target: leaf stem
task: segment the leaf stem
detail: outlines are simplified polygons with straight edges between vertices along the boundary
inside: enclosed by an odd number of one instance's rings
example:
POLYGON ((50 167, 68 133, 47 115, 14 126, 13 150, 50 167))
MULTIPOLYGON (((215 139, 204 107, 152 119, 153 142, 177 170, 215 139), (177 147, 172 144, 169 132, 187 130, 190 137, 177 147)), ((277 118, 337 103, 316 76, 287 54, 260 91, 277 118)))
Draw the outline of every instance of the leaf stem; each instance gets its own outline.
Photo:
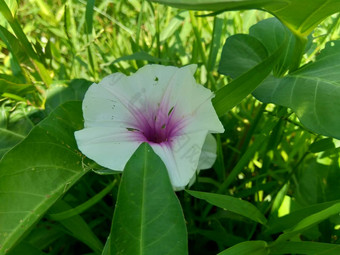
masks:
POLYGON ((294 72, 295 71, 299 68, 304 52, 308 39, 304 36, 295 35, 296 41, 293 54, 294 59, 292 61, 290 68, 290 73, 294 72))

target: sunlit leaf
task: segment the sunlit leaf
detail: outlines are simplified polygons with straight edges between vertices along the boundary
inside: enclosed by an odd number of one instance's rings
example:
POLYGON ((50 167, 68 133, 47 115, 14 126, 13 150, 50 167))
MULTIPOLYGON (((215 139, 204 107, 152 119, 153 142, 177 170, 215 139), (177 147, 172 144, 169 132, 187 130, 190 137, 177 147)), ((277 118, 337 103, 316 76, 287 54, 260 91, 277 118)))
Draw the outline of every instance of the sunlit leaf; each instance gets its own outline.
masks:
POLYGON ((318 204, 313 205, 294 211, 289 214, 279 218, 277 218, 271 221, 269 221, 268 225, 269 227, 266 232, 272 234, 280 232, 294 227, 297 223, 311 215, 317 213, 330 207, 340 202, 340 201, 331 201, 333 202, 329 202, 318 204))
POLYGON ((336 203, 325 209, 316 213, 310 215, 300 221, 294 226, 290 229, 281 234, 276 241, 278 243, 288 240, 292 238, 298 234, 302 233, 311 227, 317 224, 333 215, 338 214, 340 213, 340 203, 336 203))
POLYGON ((233 197, 225 195, 218 194, 205 192, 194 191, 190 190, 186 190, 189 194, 197 198, 205 200, 211 204, 232 212, 239 214, 252 220, 258 222, 265 225, 267 221, 263 214, 252 204, 246 201, 233 197))
POLYGON ((257 9, 269 12, 277 17, 296 34, 303 36, 308 36, 318 24, 328 16, 339 11, 340 3, 338 0, 330 0, 326 1, 322 0, 258 0, 212 0, 154 0, 152 1, 184 9, 199 10, 222 11, 234 10, 257 9))

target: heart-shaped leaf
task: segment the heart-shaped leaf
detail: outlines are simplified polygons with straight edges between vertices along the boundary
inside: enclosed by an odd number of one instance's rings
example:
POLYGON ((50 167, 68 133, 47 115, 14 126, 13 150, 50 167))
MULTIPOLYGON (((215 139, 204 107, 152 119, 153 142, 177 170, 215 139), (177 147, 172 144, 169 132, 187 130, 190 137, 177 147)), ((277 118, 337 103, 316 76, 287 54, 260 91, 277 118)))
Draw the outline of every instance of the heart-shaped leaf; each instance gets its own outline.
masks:
POLYGON ((259 86, 254 93, 255 97, 264 102, 270 102, 291 108, 297 115, 302 123, 309 129, 317 133, 340 139, 340 119, 337 114, 340 112, 340 73, 338 69, 340 65, 340 41, 335 41, 327 43, 326 47, 316 59, 316 61, 305 66, 281 79, 272 77, 259 86))
MULTIPOLYGON (((337 71, 340 64, 340 40, 327 43, 326 47, 316 59, 316 61, 305 66, 281 78, 277 78, 271 75, 260 84, 253 93, 256 98, 265 103, 273 103, 291 108, 297 115, 302 123, 309 129, 317 133, 340 139, 340 120, 337 115, 340 110, 340 103, 338 99, 340 96, 340 73, 337 71)), ((229 37, 223 49, 220 67, 221 72, 234 78, 239 79, 245 75, 249 68, 255 67, 262 63, 260 59, 266 59, 265 52, 261 45, 270 53, 274 50, 272 41, 278 44, 282 40, 281 31, 286 33, 291 45, 294 40, 290 32, 284 29, 281 24, 274 19, 270 19, 261 22, 253 26, 250 30, 250 35, 236 35, 229 37)), ((282 75, 290 65, 289 59, 292 53, 290 50, 286 50, 281 56, 276 67, 276 75, 282 75)))
POLYGON ((278 18, 297 35, 304 37, 308 36, 318 24, 328 16, 333 14, 339 12, 340 4, 338 0, 291 0, 217 0, 151 0, 153 1, 183 9, 220 11, 240 10, 251 9, 258 9, 266 11, 272 14, 278 18))

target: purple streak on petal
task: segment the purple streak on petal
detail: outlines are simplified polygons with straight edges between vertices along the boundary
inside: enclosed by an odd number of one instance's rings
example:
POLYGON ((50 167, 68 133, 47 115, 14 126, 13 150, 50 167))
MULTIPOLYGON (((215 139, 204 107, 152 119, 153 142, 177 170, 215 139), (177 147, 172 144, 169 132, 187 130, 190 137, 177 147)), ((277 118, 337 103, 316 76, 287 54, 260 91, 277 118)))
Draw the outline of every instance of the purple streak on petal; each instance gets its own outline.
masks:
POLYGON ((153 108, 149 106, 148 111, 138 110, 134 114, 136 122, 133 128, 127 127, 131 132, 131 136, 138 141, 143 142, 147 142, 151 144, 158 144, 171 146, 174 137, 181 135, 187 119, 180 116, 176 113, 176 106, 168 107, 168 104, 162 104, 157 107, 153 108))

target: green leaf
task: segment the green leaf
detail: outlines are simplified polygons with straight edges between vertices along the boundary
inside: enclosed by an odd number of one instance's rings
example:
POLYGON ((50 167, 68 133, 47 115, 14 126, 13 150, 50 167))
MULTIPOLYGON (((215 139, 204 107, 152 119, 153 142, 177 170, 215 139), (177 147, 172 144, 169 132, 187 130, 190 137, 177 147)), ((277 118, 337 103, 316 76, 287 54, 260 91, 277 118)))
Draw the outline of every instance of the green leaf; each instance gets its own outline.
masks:
POLYGON ((268 52, 264 45, 255 37, 243 34, 237 34, 232 36, 228 37, 223 47, 220 64, 219 65, 219 72, 223 74, 231 77, 234 79, 238 77, 258 64, 264 59, 268 57, 268 52))
POLYGON ((0 160, 4 154, 25 138, 34 125, 30 119, 29 116, 34 113, 35 109, 28 107, 24 104, 17 105, 14 111, 11 111, 12 106, 8 106, 4 103, 0 108, 0 160))
MULTIPOLYGON (((218 115, 221 116, 243 100, 247 96, 254 91, 259 84, 268 76, 277 62, 281 55, 284 51, 286 44, 286 40, 284 40, 278 48, 270 55, 263 61, 222 88, 215 93, 216 95, 212 101, 215 109, 218 115)), ((228 60, 222 55, 220 66, 226 66, 222 63, 228 60)), ((225 73, 226 71, 220 68, 220 71, 225 73)), ((258 51, 263 52, 263 49, 258 51)))
POLYGON ((300 36, 305 37, 310 34, 317 25, 328 16, 338 12, 340 8, 340 2, 337 0, 312 0, 314 1, 306 0, 227 0, 153 0, 153 1, 183 9, 221 11, 253 9, 258 9, 266 11, 277 17, 281 21, 296 34, 300 36))
POLYGON ((9 93, 17 95, 21 95, 24 96, 35 91, 36 91, 34 86, 32 85, 34 84, 28 84, 22 83, 22 81, 14 76, 4 75, 6 74, 0 74, 0 94, 5 93, 9 93))
POLYGON ((313 214, 303 219, 299 222, 291 229, 281 234, 275 242, 279 243, 280 242, 285 241, 291 238, 313 226, 328 218, 333 215, 340 213, 340 203, 337 203, 323 210, 313 214))
POLYGON ((10 255, 17 255, 21 254, 30 255, 43 255, 47 254, 43 252, 38 249, 32 245, 28 243, 23 243, 25 242, 21 243, 11 251, 7 254, 10 255))
POLYGON ((295 254, 316 255, 336 255, 340 254, 340 245, 338 244, 334 244, 315 242, 309 242, 305 241, 307 242, 284 242, 276 244, 270 247, 270 254, 295 254))
POLYGON ((12 14, 5 1, 4 0, 0 0, 0 12, 5 18, 11 27, 16 36, 20 42, 20 43, 27 54, 31 59, 32 63, 36 70, 39 74, 42 80, 45 83, 46 87, 50 85, 52 80, 49 73, 39 59, 39 57, 28 40, 20 25, 18 21, 12 14))
POLYGON ((311 45, 312 37, 310 36, 306 39, 299 39, 299 37, 295 37, 293 33, 286 27, 276 18, 270 18, 261 21, 254 25, 249 29, 249 35, 254 37, 258 39, 265 47, 270 54, 274 52, 280 45, 283 40, 287 39, 287 44, 283 54, 280 57, 273 71, 274 76, 279 77, 283 76, 288 70, 293 71, 299 67, 302 54, 309 50, 305 47, 307 42, 309 47, 311 45))
MULTIPOLYGON (((327 44, 326 47, 316 59, 316 61, 305 66, 287 75, 283 78, 276 78, 271 75, 260 84, 253 93, 256 98, 266 103, 273 103, 291 108, 294 110, 302 123, 309 129, 317 133, 334 137, 339 139, 340 135, 340 120, 335 113, 340 111, 340 103, 338 99, 340 96, 340 74, 337 70, 338 65, 340 65, 340 41, 334 41, 327 44)), ((291 33, 282 27, 278 21, 274 19, 270 19, 259 22, 250 29, 250 35, 237 35, 229 37, 223 50, 219 71, 234 78, 240 79, 248 69, 261 62, 266 57, 265 50, 271 53, 282 39, 284 33, 289 40, 289 45, 288 49, 294 45, 294 39, 291 33), (261 43, 265 48, 261 48, 261 43)), ((278 76, 284 74, 292 64, 288 59, 292 58, 293 52, 286 48, 274 69, 274 73, 278 76)))
POLYGON ((335 148, 335 144, 333 143, 333 139, 331 138, 325 138, 314 142, 310 145, 309 150, 314 153, 316 153, 328 150, 333 149, 335 148))
POLYGON ((0 254, 12 248, 25 233, 30 230, 31 226, 39 220, 42 216, 55 202, 62 195, 87 172, 83 167, 84 159, 81 153, 77 150, 77 146, 74 137, 74 131, 81 129, 83 125, 82 121, 81 102, 71 102, 63 105, 57 109, 47 118, 34 127, 26 139, 6 154, 0 162, 0 254))
POLYGON ((69 207, 71 208, 66 209, 66 210, 55 213, 51 211, 49 212, 48 217, 53 220, 57 220, 58 221, 67 219, 73 217, 82 213, 100 201, 105 196, 110 192, 116 183, 116 181, 114 181, 97 194, 89 199, 87 201, 80 205, 75 208, 69 207))
POLYGON ((2 157, 6 152, 17 144, 25 138, 25 136, 19 133, 14 132, 5 128, 0 128, 0 160, 2 157))
POLYGON ((309 206, 302 209, 297 210, 285 216, 278 218, 273 219, 273 220, 268 223, 269 228, 267 229, 266 233, 272 234, 280 232, 292 228, 304 219, 310 216, 328 208, 338 203, 340 203, 340 201, 330 201, 332 202, 328 202, 309 206))
POLYGON ((45 107, 45 108, 48 114, 49 113, 55 109, 55 108, 64 103, 70 101, 74 101, 83 100, 85 94, 89 87, 93 82, 83 79, 74 79, 68 84, 58 83, 60 84, 53 84, 47 91, 45 107))
POLYGON ((241 215, 261 224, 266 224, 267 221, 263 214, 252 204, 246 201, 230 196, 218 194, 203 192, 188 190, 185 191, 195 197, 201 199, 206 200, 208 203, 241 215))
POLYGON ((7 48, 12 54, 11 54, 13 65, 14 72, 12 73, 15 75, 19 75, 23 78, 22 70, 20 64, 20 63, 26 65, 31 66, 29 67, 33 68, 28 56, 22 47, 18 39, 10 32, 7 29, 0 25, 0 39, 5 43, 7 48))
POLYGON ((111 254, 134 255, 144 254, 153 255, 169 254, 170 255, 181 255, 188 254, 187 247, 187 233, 183 214, 179 203, 171 185, 165 165, 152 149, 147 143, 143 143, 132 156, 125 167, 119 189, 117 202, 111 230, 111 254))
POLYGON ((189 17, 189 13, 186 11, 182 11, 172 18, 167 26, 161 31, 160 36, 160 42, 161 42, 165 41, 177 31, 178 31, 179 27, 183 25, 184 22, 188 21, 189 17))
POLYGON ((93 20, 93 16, 95 0, 88 0, 86 6, 86 12, 85 16, 86 24, 86 33, 88 34, 92 34, 93 20))
POLYGON ((238 244, 232 247, 227 249, 222 252, 218 253, 218 255, 265 255, 269 254, 268 244, 264 241, 247 241, 238 244))
POLYGON ((13 16, 15 16, 16 12, 18 8, 18 0, 5 0, 6 4, 7 2, 8 7, 10 10, 13 16))
MULTIPOLYGON (((103 246, 101 242, 97 237, 92 231, 91 229, 80 215, 75 214, 70 217, 59 220, 59 223, 62 224, 67 231, 68 234, 81 241, 88 246, 99 255, 103 251, 103 246)), ((53 215, 57 215, 66 211, 72 210, 72 207, 62 200, 59 200, 53 205, 49 211, 49 213, 52 213, 53 215)))
POLYGON ((110 235, 109 235, 106 242, 102 252, 102 255, 109 255, 113 254, 111 252, 111 239, 110 235))
MULTIPOLYGON (((283 51, 274 68, 273 71, 274 76, 279 77, 283 76, 292 67, 294 58, 294 48, 296 43, 296 39, 292 33, 278 20, 275 18, 268 18, 270 19, 263 20, 252 26, 249 30, 249 35, 241 34, 234 35, 228 38, 222 52, 222 56, 223 62, 220 63, 220 72, 233 78, 236 78, 261 62, 269 55, 275 52, 275 51, 282 43, 282 41, 287 40, 287 44, 283 51)), ((311 36, 308 41, 311 41, 311 36)))
POLYGON ((258 87, 253 95, 262 101, 268 103, 270 102, 291 108, 296 113, 302 124, 314 132, 340 139, 340 119, 337 113, 340 112, 340 73, 338 70, 340 63, 340 41, 328 42, 325 48, 317 58, 315 62, 306 65, 281 79, 277 78, 271 77, 258 87))

